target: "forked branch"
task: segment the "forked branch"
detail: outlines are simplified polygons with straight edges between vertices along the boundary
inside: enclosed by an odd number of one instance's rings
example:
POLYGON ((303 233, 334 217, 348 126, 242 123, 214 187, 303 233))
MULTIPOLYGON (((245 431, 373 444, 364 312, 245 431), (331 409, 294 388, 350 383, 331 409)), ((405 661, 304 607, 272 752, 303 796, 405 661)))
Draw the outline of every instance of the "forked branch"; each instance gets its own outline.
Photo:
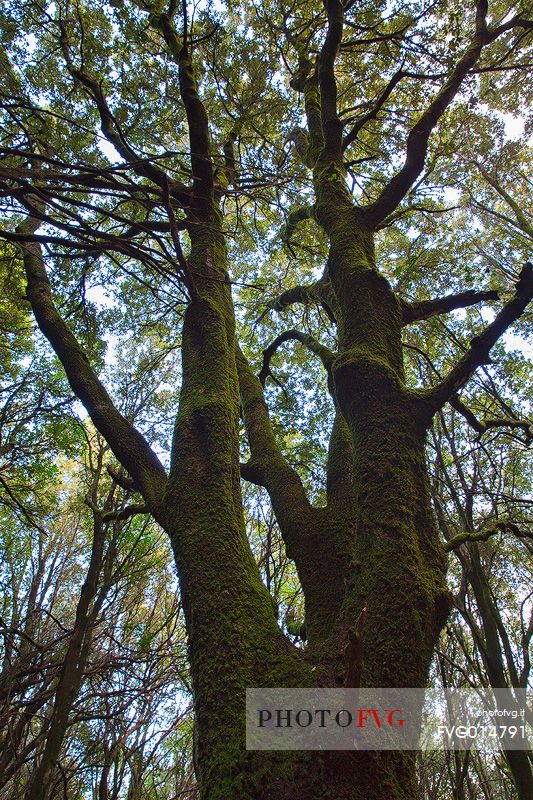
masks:
POLYGON ((475 32, 469 45, 444 84, 410 131, 407 139, 405 160, 403 166, 391 179, 374 202, 367 206, 364 211, 367 224, 375 228, 396 209, 422 171, 425 163, 431 133, 457 94, 465 79, 471 72, 480 58, 483 48, 508 31, 514 28, 531 29, 533 23, 517 15, 506 23, 492 30, 488 29, 486 19, 488 8, 488 0, 477 0, 476 5, 475 32))
POLYGON ((303 345, 311 352, 320 358, 325 368, 329 373, 334 356, 334 353, 327 347, 321 344, 315 337, 295 329, 291 329, 280 334, 263 352, 263 363, 261 371, 259 375, 260 382, 264 387, 267 377, 271 376, 270 366, 270 362, 274 354, 284 342, 295 340, 299 342, 303 345))
POLYGON ((477 440, 489 430, 493 430, 497 428, 508 428, 512 430, 520 430, 524 432, 525 438, 525 444, 528 445, 533 441, 533 430, 530 421, 513 418, 490 418, 480 421, 472 411, 460 399, 457 395, 452 395, 449 400, 450 405, 465 418, 468 423, 478 434, 477 440))
POLYGON ((269 493, 284 540, 288 550, 294 543, 294 520, 308 521, 309 525, 313 525, 313 516, 315 512, 310 503, 298 473, 290 465, 285 458, 275 437, 264 396, 263 387, 241 351, 238 347, 236 355, 242 410, 251 456, 249 461, 241 466, 241 476, 255 484, 265 487, 269 493))
POLYGON ((533 298, 533 266, 528 262, 521 271, 514 296, 501 310, 491 324, 487 326, 481 334, 473 339, 469 349, 450 372, 427 396, 427 400, 430 410, 433 414, 446 403, 468 380, 476 369, 483 364, 490 363, 489 353, 492 347, 511 325, 518 320, 530 302, 533 298))

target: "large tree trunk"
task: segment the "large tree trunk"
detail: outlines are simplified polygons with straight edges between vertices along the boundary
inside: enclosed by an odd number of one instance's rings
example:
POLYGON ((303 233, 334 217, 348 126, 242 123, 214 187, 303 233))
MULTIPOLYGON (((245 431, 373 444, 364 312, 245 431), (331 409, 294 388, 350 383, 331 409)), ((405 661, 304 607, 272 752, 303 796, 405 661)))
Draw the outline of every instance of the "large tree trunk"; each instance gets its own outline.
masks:
POLYGON ((345 216, 337 212, 334 224, 326 220, 332 243, 329 265, 329 276, 337 298, 338 315, 339 351, 332 368, 336 398, 351 431, 353 455, 353 499, 357 517, 351 590, 346 597, 347 624, 357 618, 365 607, 363 684, 369 686, 425 686, 434 645, 450 608, 445 580, 446 562, 431 508, 424 447, 428 416, 419 397, 410 392, 404 382, 401 337, 402 318, 400 304, 386 280, 375 269, 372 233, 362 226, 354 229, 353 211, 350 207, 345 216))
POLYGON ((235 355, 235 333, 230 288, 226 277, 224 245, 219 235, 213 234, 218 222, 213 219, 211 232, 196 233, 190 260, 193 269, 208 275, 198 283, 202 298, 189 306, 185 317, 183 335, 183 384, 174 440, 171 471, 165 503, 165 524, 175 550, 187 627, 198 733, 197 761, 202 798, 253 797, 262 781, 245 764, 254 757, 244 750, 245 689, 257 685, 296 686, 309 684, 311 672, 278 629, 270 596, 261 581, 246 536, 240 487, 238 427, 239 395, 235 355), (247 794, 246 782, 252 787, 247 794))
MULTIPOLYGON (((353 297, 366 297, 365 325, 354 326, 355 312, 340 336, 344 345, 332 367, 339 408, 336 435, 348 421, 353 474, 348 505, 315 510, 302 520, 297 489, 286 497, 275 478, 284 481, 283 466, 270 459, 268 486, 281 529, 297 563, 305 593, 309 642, 306 651, 297 651, 280 632, 268 592, 261 581, 246 536, 241 500, 238 442, 239 394, 232 299, 225 269, 224 246, 214 218, 203 235, 195 234, 190 262, 194 273, 208 275, 197 284, 201 299, 192 303, 185 314, 183 338, 183 384, 164 514, 175 551, 188 630, 198 732, 198 775, 202 798, 360 798, 408 800, 417 796, 414 756, 409 753, 284 753, 246 752, 244 742, 246 687, 271 686, 355 685, 353 680, 368 686, 424 686, 434 645, 447 610, 444 576, 445 564, 430 510, 425 465, 423 415, 402 385, 399 309, 390 289, 369 265, 358 271, 357 283, 346 290, 353 297), (364 606, 367 610, 362 641, 362 672, 355 677, 346 650, 364 606), (373 324, 371 313, 381 315, 373 324)), ((243 371, 241 378, 245 415, 252 426, 251 391, 243 371)), ((333 435, 329 467, 333 481, 338 458, 347 456, 333 435)))

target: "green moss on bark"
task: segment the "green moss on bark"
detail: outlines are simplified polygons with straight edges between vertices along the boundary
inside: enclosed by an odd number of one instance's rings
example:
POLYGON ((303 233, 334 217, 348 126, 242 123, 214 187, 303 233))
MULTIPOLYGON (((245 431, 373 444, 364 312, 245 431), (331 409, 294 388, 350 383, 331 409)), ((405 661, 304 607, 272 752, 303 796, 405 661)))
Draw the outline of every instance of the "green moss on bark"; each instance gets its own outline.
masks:
POLYGON ((166 528, 171 536, 179 573, 187 628, 198 731, 198 760, 203 798, 225 798, 237 796, 246 779, 246 765, 250 758, 245 749, 245 692, 247 687, 309 685, 312 674, 294 647, 288 643, 277 625, 269 594, 262 583, 246 535, 240 490, 238 439, 239 394, 235 358, 234 323, 230 287, 225 271, 225 251, 220 237, 213 232, 214 225, 194 232, 190 268, 203 276, 197 283, 200 298, 186 310, 183 333, 183 383, 172 452, 172 466, 166 499, 166 528))
POLYGON ((356 619, 362 608, 366 607, 366 636, 363 685, 384 686, 421 686, 425 683, 433 648, 446 612, 447 594, 445 581, 446 559, 439 541, 430 506, 424 448, 425 431, 419 421, 410 395, 402 386, 395 373, 383 359, 368 356, 359 350, 351 350, 339 357, 334 371, 337 396, 352 432, 354 447, 354 483, 358 513, 356 546, 355 550, 358 573, 353 590, 347 597, 344 612, 346 620, 356 619))

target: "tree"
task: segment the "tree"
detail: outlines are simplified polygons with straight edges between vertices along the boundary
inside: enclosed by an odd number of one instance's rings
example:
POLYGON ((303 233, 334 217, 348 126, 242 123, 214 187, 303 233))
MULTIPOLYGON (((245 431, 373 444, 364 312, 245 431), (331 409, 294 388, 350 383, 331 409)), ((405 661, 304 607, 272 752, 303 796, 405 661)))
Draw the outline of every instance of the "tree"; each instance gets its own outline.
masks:
POLYGON ((88 790, 102 798, 121 797, 126 787, 130 798, 141 797, 141 787, 152 784, 161 792, 167 783, 179 787, 177 770, 186 772, 186 748, 167 742, 174 737, 188 738, 188 687, 179 601, 173 585, 170 548, 151 522, 137 514, 105 470, 106 448, 96 435, 88 438, 86 469, 78 472, 66 463, 56 489, 63 502, 41 518, 38 531, 5 524, 0 541, 2 596, 0 628, 0 701, 0 797, 27 800, 32 797, 86 796, 88 790), (176 695, 184 695, 182 708, 175 708, 176 695))
POLYGON ((5 74, 2 191, 7 206, 2 237, 20 247, 27 281, 26 294, 36 320, 62 364, 71 387, 126 474, 122 486, 136 490, 173 545, 186 621, 198 733, 197 774, 202 798, 252 797, 413 798, 418 794, 413 753, 255 753, 244 750, 244 693, 246 686, 425 686, 436 641, 450 611, 445 548, 434 518, 424 449, 427 429, 446 403, 462 403, 457 396, 509 327, 522 317, 533 294, 533 268, 524 262, 508 265, 512 281, 484 284, 473 269, 473 286, 417 265, 414 296, 409 301, 393 283, 385 245, 397 231, 409 237, 414 219, 445 215, 443 186, 481 178, 457 157, 455 137, 476 139, 490 152, 495 110, 516 94, 526 75, 525 47, 533 24, 520 4, 382 3, 228 4, 222 17, 213 7, 141 2, 104 4, 66 3, 13 5, 3 28, 5 74), (98 315, 84 297, 88 281, 116 281, 115 331, 126 321, 166 337, 162 352, 180 345, 181 375, 169 463, 164 466, 146 430, 121 409, 102 381, 98 315), (296 342, 323 366, 333 417, 327 452, 325 492, 311 493, 283 448, 279 420, 269 414, 265 382, 273 375, 272 359, 286 342, 296 342), (240 478, 266 488, 289 558, 294 561, 305 600, 306 648, 297 648, 282 632, 246 537, 240 478), (404 367, 402 332, 418 321, 499 298, 498 289, 506 295, 495 315, 440 378, 421 384, 409 380, 404 367), (257 283, 268 282, 270 298, 259 319, 267 331, 275 326, 268 314, 295 314, 295 306, 307 308, 309 325, 280 331, 265 349, 259 378, 252 367, 246 315, 240 312, 257 283), (451 294, 427 299, 427 287, 441 284, 451 294), (276 268, 297 280, 276 288, 276 268))
MULTIPOLYGON (((455 605, 457 610, 448 623, 439 652, 439 666, 446 684, 471 682, 481 686, 524 688, 530 683, 530 647, 533 630, 529 606, 531 577, 531 521, 527 513, 528 502, 520 493, 524 463, 523 444, 510 430, 493 436, 493 441, 486 440, 481 447, 472 447, 471 439, 457 423, 457 412, 453 409, 446 420, 443 414, 434 426, 435 470, 432 488, 440 528, 447 543, 446 547, 457 556, 460 571, 455 579, 457 586, 455 605), (510 432, 514 441, 505 441, 510 432), (509 483, 516 487, 509 492, 509 483)), ((513 794, 525 799, 531 794, 533 775, 528 751, 502 752, 499 782, 506 772, 513 776, 513 794)), ((458 773, 464 783, 469 773, 458 753, 454 754, 460 763, 458 773)))

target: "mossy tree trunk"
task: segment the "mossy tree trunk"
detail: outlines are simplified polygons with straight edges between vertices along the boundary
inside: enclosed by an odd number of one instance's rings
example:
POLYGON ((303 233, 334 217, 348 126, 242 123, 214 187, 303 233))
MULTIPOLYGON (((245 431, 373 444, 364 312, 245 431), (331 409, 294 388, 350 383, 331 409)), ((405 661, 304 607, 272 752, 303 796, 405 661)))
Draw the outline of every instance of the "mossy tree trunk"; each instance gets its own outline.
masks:
MULTIPOLYGON (((448 611, 444 553, 431 512, 424 452, 425 433, 433 414, 463 385, 508 325, 521 314, 533 293, 531 272, 525 272, 516 294, 445 379, 433 389, 414 391, 406 385, 402 363, 401 328, 410 321, 486 298, 486 293, 474 293, 408 306, 397 298, 375 263, 374 237, 384 219, 396 208, 423 168, 429 135, 489 39, 480 2, 475 34, 469 47, 409 136, 405 163, 373 204, 358 209, 347 189, 342 154, 343 127, 337 113, 334 65, 342 37, 343 7, 339 1, 324 3, 329 21, 323 48, 314 67, 303 53, 297 87, 305 97, 308 131, 298 138, 298 151, 314 177, 315 201, 311 214, 330 240, 330 253, 323 277, 311 287, 296 287, 277 300, 276 308, 320 297, 337 326, 338 350, 333 353, 306 334, 293 330, 277 339, 268 354, 289 339, 297 339, 323 361, 336 414, 330 440, 326 508, 313 508, 295 471, 284 458, 271 426, 262 386, 238 348, 222 221, 219 212, 206 113, 199 96, 186 38, 179 38, 168 14, 150 19, 179 65, 181 93, 189 128, 193 185, 184 202, 184 190, 153 165, 143 176, 156 186, 167 209, 176 249, 177 270, 191 295, 183 324, 183 379, 168 475, 142 435, 117 411, 70 330, 56 310, 38 242, 24 245, 28 292, 38 324, 58 353, 72 386, 159 523, 168 532, 175 553, 187 625, 198 732, 197 769, 202 800, 276 798, 370 800, 415 800, 417 793, 413 753, 254 753, 245 751, 245 689, 254 686, 424 686, 434 646, 448 611), (305 596, 307 649, 297 650, 282 634, 247 541, 240 488, 241 477, 267 488, 289 556, 294 560, 305 596), (186 207, 191 252, 185 260, 177 235, 171 203, 178 199, 186 207), (239 417, 241 405, 251 456, 248 464, 239 465, 239 417)), ((98 85, 77 69, 72 75, 92 93, 106 134, 120 149, 122 145, 98 85)), ((32 216, 18 228, 21 240, 30 240, 40 222, 32 216)))

